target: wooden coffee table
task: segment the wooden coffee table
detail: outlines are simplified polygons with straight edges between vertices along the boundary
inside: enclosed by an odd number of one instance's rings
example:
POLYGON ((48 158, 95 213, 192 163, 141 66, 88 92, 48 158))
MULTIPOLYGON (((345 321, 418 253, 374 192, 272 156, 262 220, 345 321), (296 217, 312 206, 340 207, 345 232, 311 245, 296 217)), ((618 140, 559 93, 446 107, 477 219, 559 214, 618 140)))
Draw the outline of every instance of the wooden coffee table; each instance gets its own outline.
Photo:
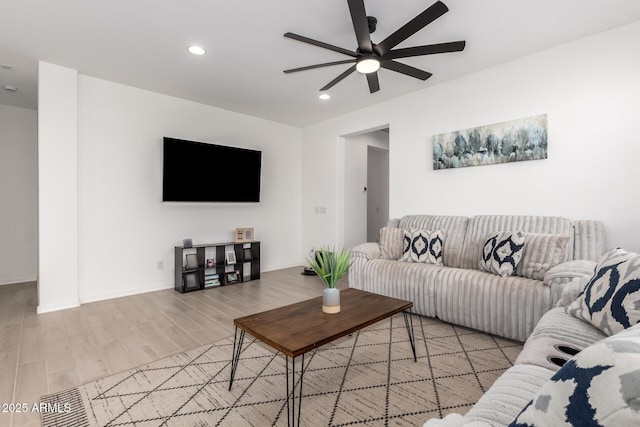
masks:
POLYGON ((300 416, 303 378, 305 369, 304 358, 307 352, 399 313, 403 314, 415 362, 416 354, 412 320, 409 310, 414 306, 412 302, 388 297, 356 289, 350 288, 341 291, 340 305, 341 311, 335 314, 322 313, 322 297, 312 299, 252 315, 234 319, 235 331, 229 389, 231 389, 241 353, 245 333, 248 333, 273 348, 285 354, 287 409, 288 425, 300 424, 300 416), (296 410, 296 378, 295 359, 301 355, 301 365, 299 373, 299 388, 298 406, 296 410), (289 358, 291 358, 291 371, 289 371, 289 358))

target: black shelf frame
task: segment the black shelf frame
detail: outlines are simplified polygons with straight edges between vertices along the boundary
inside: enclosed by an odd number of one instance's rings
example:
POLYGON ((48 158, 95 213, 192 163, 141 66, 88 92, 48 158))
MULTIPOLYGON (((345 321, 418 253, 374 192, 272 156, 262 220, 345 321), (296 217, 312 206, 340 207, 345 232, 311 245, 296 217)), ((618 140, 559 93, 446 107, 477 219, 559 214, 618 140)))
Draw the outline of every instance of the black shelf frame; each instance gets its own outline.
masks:
POLYGON ((175 262, 174 269, 174 286, 176 291, 182 293, 206 289, 214 289, 219 286, 204 288, 205 276, 213 269, 218 274, 221 286, 231 286, 229 285, 224 285, 223 277, 227 266, 232 266, 232 269, 240 271, 241 282, 260 279, 260 241, 252 241, 250 242, 226 242, 209 244, 195 245, 190 247, 178 246, 174 247, 175 262), (183 261, 186 253, 193 253, 194 249, 197 256, 198 265, 198 269, 186 269, 183 261), (184 277, 197 272, 199 287, 191 289, 187 289, 184 277), (206 267, 206 259, 207 249, 211 248, 215 251, 215 258, 216 262, 215 267, 206 267), (230 264, 226 264, 226 252, 231 245, 235 253, 236 263, 230 264), (245 249, 250 249, 251 259, 245 259, 245 249), (246 263, 249 267, 249 274, 245 275, 244 269, 246 263))

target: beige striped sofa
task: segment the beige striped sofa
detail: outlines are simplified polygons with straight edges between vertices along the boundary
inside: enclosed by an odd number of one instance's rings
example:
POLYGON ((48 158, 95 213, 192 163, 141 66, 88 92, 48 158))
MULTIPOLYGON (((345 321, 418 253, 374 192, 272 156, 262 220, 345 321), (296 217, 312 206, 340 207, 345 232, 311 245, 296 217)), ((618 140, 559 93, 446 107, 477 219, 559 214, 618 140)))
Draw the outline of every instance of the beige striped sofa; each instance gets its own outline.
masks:
POLYGON ((416 313, 523 342, 528 338, 540 318, 560 301, 565 285, 575 278, 592 275, 596 260, 606 251, 605 230, 603 224, 593 220, 572 220, 567 218, 551 216, 491 215, 467 217, 459 216, 410 215, 390 220, 387 226, 406 229, 442 230, 444 234, 443 265, 404 262, 381 258, 380 243, 363 243, 351 249, 352 263, 349 272, 349 286, 389 296, 413 301, 416 313), (517 276, 503 277, 480 270, 479 265, 482 248, 489 233, 499 231, 523 231, 527 233, 559 234, 569 236, 569 246, 566 261, 549 269, 541 280, 517 276))
MULTIPOLYGON (((581 351, 608 336, 587 322, 578 319, 567 312, 565 308, 585 286, 590 277, 575 277, 567 286, 570 290, 568 297, 542 316, 514 364, 497 379, 478 401, 466 414, 450 413, 442 419, 434 418, 427 420, 423 427, 506 427, 513 421, 527 404, 561 367, 549 361, 550 356, 566 360, 573 357, 557 348, 560 345, 581 351)), ((604 425, 619 426, 633 424, 619 424, 613 421, 604 425)), ((545 425, 565 425, 559 419, 557 423, 545 425)))

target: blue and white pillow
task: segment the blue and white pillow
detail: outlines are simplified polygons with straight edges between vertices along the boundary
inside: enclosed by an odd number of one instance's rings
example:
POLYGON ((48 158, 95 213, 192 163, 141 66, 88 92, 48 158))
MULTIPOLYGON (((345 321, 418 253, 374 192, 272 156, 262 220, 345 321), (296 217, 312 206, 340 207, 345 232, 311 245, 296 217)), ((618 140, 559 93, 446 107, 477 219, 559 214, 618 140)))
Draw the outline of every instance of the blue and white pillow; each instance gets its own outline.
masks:
POLYGON ((480 270, 503 276, 509 276, 513 274, 522 256, 524 248, 525 233, 520 230, 515 232, 500 232, 489 235, 483 247, 482 253, 482 257, 479 264, 480 270))
POLYGON ((640 325, 600 341, 586 348, 571 359, 543 386, 508 427, 575 426, 640 426, 640 325))
POLYGON ((402 254, 398 261, 413 262, 424 262, 439 265, 443 265, 443 247, 444 243, 443 234, 441 230, 432 231, 428 230, 420 230, 406 229, 404 232, 403 247, 402 254))
POLYGON ((576 300, 568 306, 567 311, 576 317, 592 324, 606 334, 611 335, 630 327, 640 322, 640 254, 628 252, 623 249, 617 248, 610 251, 603 255, 596 266, 595 273, 576 300))

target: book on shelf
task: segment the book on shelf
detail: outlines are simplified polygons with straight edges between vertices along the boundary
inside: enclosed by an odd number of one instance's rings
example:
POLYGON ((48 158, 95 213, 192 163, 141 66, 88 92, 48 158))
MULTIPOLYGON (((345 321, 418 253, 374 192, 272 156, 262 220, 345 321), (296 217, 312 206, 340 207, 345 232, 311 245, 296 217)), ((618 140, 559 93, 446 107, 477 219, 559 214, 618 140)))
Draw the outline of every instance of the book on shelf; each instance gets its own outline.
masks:
POLYGON ((219 277, 219 275, 217 274, 206 274, 205 276, 205 280, 214 279, 218 279, 219 277))
POLYGON ((220 285, 220 280, 216 278, 216 279, 205 280, 204 284, 206 288, 208 286, 220 285))

